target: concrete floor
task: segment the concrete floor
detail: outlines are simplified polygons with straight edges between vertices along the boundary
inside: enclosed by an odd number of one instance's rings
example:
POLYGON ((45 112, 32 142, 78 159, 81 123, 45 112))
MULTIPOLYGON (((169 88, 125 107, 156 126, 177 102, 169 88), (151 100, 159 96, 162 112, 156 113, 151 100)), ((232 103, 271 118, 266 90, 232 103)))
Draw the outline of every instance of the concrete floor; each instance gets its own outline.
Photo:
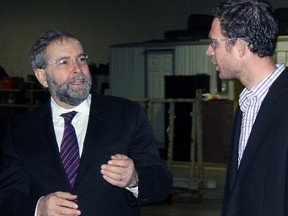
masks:
POLYGON ((192 216, 221 216, 221 205, 222 201, 224 184, 225 180, 226 166, 225 164, 204 164, 203 179, 199 180, 196 178, 191 178, 191 169, 188 163, 174 163, 171 172, 174 178, 174 183, 175 187, 169 198, 162 202, 141 207, 141 215, 144 216, 192 216))
POLYGON ((202 201, 183 200, 175 202, 176 201, 152 205, 145 206, 141 207, 141 215, 144 216, 220 216, 221 214, 221 200, 207 199, 204 198, 202 201))

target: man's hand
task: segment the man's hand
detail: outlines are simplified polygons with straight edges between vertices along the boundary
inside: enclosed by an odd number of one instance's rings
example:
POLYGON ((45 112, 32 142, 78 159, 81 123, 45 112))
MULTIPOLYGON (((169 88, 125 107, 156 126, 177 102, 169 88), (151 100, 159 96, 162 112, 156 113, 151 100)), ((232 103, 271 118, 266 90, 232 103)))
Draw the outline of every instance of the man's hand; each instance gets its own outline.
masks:
POLYGON ((41 198, 39 201, 37 208, 37 216, 77 216, 81 214, 82 213, 78 210, 78 206, 75 202, 76 198, 77 200, 77 195, 73 195, 69 193, 65 192, 55 192, 41 198))
POLYGON ((111 160, 109 160, 107 164, 103 164, 101 167, 101 173, 103 174, 103 178, 108 182, 113 185, 116 186, 123 188, 128 187, 136 187, 138 182, 138 177, 137 173, 135 169, 133 160, 128 157, 125 155, 116 154, 116 155, 111 156, 111 160))

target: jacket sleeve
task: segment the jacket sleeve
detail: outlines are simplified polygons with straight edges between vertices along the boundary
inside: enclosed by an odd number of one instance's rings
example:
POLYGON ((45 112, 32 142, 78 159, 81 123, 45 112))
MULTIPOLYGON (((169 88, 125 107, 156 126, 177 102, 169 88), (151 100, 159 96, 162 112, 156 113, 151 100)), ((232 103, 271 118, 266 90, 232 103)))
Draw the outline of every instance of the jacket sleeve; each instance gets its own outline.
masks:
POLYGON ((131 139, 129 156, 134 162, 138 175, 139 182, 138 183, 139 194, 138 195, 137 204, 145 204, 160 201, 166 198, 170 194, 172 187, 172 177, 168 170, 165 162, 160 158, 158 149, 156 145, 155 138, 153 134, 152 128, 148 120, 145 112, 143 108, 139 105, 136 119, 135 128, 131 139))
POLYGON ((13 146, 13 136, 11 127, 7 128, 6 138, 2 147, 2 155, 3 157, 1 162, 0 177, 0 215, 7 215, 11 216, 22 215, 26 216, 34 215, 34 213, 38 198, 29 196, 29 182, 27 176, 23 170, 19 157, 13 146))

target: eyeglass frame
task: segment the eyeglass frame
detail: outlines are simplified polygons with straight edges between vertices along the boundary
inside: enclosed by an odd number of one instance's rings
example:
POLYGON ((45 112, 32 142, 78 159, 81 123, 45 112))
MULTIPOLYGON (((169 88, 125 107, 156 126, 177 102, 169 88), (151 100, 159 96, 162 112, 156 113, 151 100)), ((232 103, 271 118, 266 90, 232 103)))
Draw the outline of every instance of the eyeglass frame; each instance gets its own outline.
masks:
POLYGON ((237 40, 241 39, 239 40, 244 40, 248 45, 252 43, 252 42, 249 38, 245 37, 240 37, 228 38, 222 39, 224 38, 219 38, 217 39, 211 38, 210 34, 208 37, 208 41, 209 45, 210 46, 214 49, 212 50, 215 50, 219 44, 226 41, 226 42, 229 41, 237 40))
MULTIPOLYGON (((83 53, 81 54, 79 54, 76 58, 72 59, 72 57, 61 57, 52 61, 49 62, 45 64, 40 68, 44 69, 48 68, 47 67, 52 65, 54 64, 61 65, 61 61, 64 61, 69 59, 70 61, 71 59, 71 64, 73 59, 74 60, 76 61, 78 65, 82 65, 80 66, 87 65, 88 67, 88 60, 89 62, 88 55, 89 54, 83 53), (86 58, 85 59, 85 64, 79 60, 82 57, 86 58), (58 63, 60 64, 57 64, 58 63)), ((72 64, 69 66, 71 67, 72 64)))
POLYGON ((208 35, 208 40, 209 46, 210 46, 214 49, 216 49, 219 44, 226 41, 226 42, 229 41, 241 39, 242 38, 224 38, 226 39, 220 38, 216 39, 212 38, 209 36, 208 35))

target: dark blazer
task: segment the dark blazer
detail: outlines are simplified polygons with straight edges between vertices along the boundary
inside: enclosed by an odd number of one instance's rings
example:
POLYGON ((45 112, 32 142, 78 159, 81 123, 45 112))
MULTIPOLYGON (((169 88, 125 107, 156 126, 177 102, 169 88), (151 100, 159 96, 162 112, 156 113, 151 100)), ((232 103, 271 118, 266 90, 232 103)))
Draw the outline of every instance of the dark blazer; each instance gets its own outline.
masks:
POLYGON ((272 85, 261 106, 253 126, 239 169, 237 171, 238 146, 240 133, 242 114, 238 107, 235 119, 230 156, 228 166, 223 206, 223 216, 281 216, 288 215, 288 149, 288 71, 286 68, 272 85))
POLYGON ((70 192, 78 195, 79 208, 84 216, 113 216, 117 215, 130 216, 140 215, 138 205, 159 201, 165 198, 170 192, 172 185, 172 179, 165 164, 159 156, 150 124, 147 119, 143 108, 139 104, 120 98, 93 94, 87 131, 79 169, 74 188, 71 188, 62 165, 56 141, 52 120, 50 101, 42 108, 33 111, 21 118, 8 129, 8 133, 4 145, 4 158, 0 173, 0 215, 19 216, 33 216, 38 198, 53 192, 59 191, 70 192), (111 156, 117 153, 124 154, 133 159, 139 178, 139 195, 137 199, 127 190, 113 186, 105 181, 100 173, 101 165, 107 163, 111 156))

